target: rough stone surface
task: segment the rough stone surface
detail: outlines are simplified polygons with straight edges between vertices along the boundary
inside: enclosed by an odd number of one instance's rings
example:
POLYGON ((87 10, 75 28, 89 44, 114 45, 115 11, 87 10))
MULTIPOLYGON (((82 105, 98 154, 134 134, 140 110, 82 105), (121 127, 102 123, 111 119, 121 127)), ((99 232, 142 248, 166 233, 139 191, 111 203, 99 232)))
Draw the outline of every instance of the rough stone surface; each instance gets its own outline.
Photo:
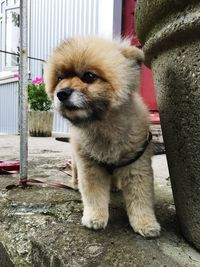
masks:
MULTIPOLYGON (((18 175, 0 175, 0 267, 65 267, 108 266, 139 267, 144 266, 161 267, 196 267, 200 266, 200 255, 181 236, 176 221, 175 213, 165 155, 153 157, 153 163, 156 193, 156 212, 162 227, 161 237, 154 239, 146 239, 134 233, 129 224, 121 194, 117 193, 112 194, 109 224, 105 230, 98 231, 88 230, 80 224, 82 213, 82 205, 79 193, 72 190, 55 189, 39 185, 30 186, 25 189, 18 187, 7 191, 4 187, 18 181, 18 175)), ((52 138, 29 138, 29 178, 36 178, 47 182, 52 181, 66 183, 68 178, 65 174, 59 171, 58 167, 64 164, 66 159, 70 157, 70 144, 56 141, 52 138)), ((0 160, 14 160, 19 158, 19 136, 0 136, 0 160)))
POLYGON ((140 0, 137 7, 136 18, 137 33, 142 42, 146 56, 146 63, 152 67, 157 95, 163 133, 168 160, 174 198, 178 217, 180 222, 181 230, 185 237, 191 242, 200 250, 200 163, 200 136, 199 132, 200 126, 200 39, 199 31, 200 25, 200 1, 173 1, 169 0, 151 1, 151 5, 148 5, 149 1, 145 0, 140 0))
POLYGON ((187 43, 189 45, 192 40, 199 40, 200 16, 200 4, 199 0, 176 0, 178 1, 170 0, 151 0, 151 2, 148 0, 138 0, 137 3, 135 15, 135 24, 137 35, 142 43, 145 54, 145 64, 150 66, 153 61, 157 59, 162 52, 178 46, 183 43, 187 43))

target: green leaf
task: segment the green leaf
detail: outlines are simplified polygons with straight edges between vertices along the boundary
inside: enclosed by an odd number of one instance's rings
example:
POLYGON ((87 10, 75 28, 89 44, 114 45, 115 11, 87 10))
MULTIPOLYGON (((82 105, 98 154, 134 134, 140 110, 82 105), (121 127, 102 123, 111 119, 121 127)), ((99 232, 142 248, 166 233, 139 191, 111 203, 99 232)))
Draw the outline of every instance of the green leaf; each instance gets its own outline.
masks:
POLYGON ((52 103, 47 94, 45 89, 45 85, 44 83, 38 84, 29 83, 28 86, 28 101, 30 109, 30 110, 39 111, 47 111, 51 109, 51 107, 52 103))

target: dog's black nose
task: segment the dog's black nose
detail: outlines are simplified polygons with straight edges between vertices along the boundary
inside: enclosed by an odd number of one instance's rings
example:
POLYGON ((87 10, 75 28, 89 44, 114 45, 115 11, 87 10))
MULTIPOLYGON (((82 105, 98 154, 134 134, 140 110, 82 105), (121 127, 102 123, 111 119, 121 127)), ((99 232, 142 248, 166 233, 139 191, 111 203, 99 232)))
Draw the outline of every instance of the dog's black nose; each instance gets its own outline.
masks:
POLYGON ((70 95, 71 95, 74 90, 75 89, 68 88, 64 88, 62 89, 57 92, 57 96, 58 98, 61 102, 67 100, 70 95))

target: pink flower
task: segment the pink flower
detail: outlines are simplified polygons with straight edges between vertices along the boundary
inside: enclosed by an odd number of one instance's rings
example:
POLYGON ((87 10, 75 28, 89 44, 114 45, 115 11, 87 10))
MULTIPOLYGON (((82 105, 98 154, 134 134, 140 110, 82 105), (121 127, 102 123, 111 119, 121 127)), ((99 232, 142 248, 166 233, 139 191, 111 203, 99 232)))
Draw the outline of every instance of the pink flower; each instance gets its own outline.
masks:
POLYGON ((38 83, 43 83, 44 81, 45 80, 41 77, 36 77, 37 84, 38 83))
POLYGON ((31 81, 33 82, 31 83, 36 84, 40 84, 44 82, 44 79, 41 77, 37 77, 31 81))

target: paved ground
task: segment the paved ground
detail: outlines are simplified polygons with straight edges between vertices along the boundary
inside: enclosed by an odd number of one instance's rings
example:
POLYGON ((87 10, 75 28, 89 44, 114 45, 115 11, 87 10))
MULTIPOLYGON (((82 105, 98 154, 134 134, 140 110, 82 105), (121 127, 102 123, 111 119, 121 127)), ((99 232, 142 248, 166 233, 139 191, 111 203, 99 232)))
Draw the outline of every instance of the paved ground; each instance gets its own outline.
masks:
MULTIPOLYGON (((0 175, 0 267, 18 266, 55 267, 103 266, 158 267, 163 266, 167 267, 182 266, 195 267, 200 266, 200 254, 187 243, 182 237, 177 224, 165 155, 153 156, 153 164, 155 180, 156 204, 156 211, 158 219, 162 226, 161 236, 156 239, 145 239, 134 233, 129 225, 127 217, 123 207, 123 200, 120 193, 113 194, 110 209, 110 219, 107 229, 96 232, 85 228, 80 224, 82 206, 79 193, 72 190, 60 189, 53 189, 48 187, 35 185, 25 189, 17 188, 7 191, 4 187, 18 180, 18 175, 0 175)), ((59 171, 59 167, 70 157, 70 144, 57 141, 53 138, 29 138, 29 178, 41 179, 45 181, 66 183, 69 179, 65 174, 59 171)), ((12 160, 19 159, 19 136, 0 136, 0 160, 12 160)))

